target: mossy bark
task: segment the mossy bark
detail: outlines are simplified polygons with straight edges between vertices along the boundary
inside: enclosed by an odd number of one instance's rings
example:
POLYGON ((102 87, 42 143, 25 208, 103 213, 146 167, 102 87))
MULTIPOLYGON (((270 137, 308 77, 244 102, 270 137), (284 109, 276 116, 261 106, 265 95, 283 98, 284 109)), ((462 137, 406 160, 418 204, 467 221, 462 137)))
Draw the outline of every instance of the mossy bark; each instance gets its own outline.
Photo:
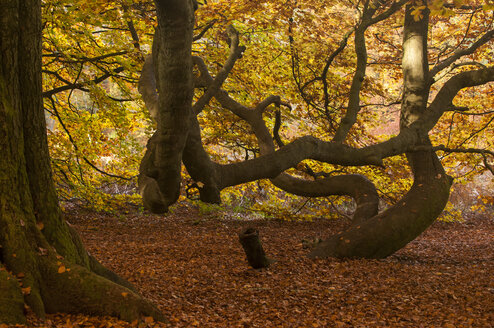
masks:
POLYGON ((4 17, 0 21, 0 154, 0 253, 0 323, 24 323, 24 306, 28 306, 41 317, 48 312, 59 312, 84 313, 98 315, 114 315, 126 320, 133 320, 143 316, 152 316, 159 321, 165 319, 153 305, 131 290, 132 286, 90 257, 83 247, 79 237, 64 221, 59 208, 55 189, 52 182, 41 93, 41 0, 9 0, 0 2, 0 11, 4 17))
POLYGON ((429 152, 417 152, 409 155, 409 159, 415 174, 415 180, 411 189, 403 199, 391 208, 363 222, 353 224, 348 230, 329 238, 321 243, 308 255, 312 258, 324 258, 328 257, 347 258, 385 258, 403 247, 418 236, 435 221, 446 205, 449 195, 452 179, 446 175, 436 155, 431 151, 429 152))
POLYGON ((2 322, 1 318, 5 318, 3 322, 8 324, 11 323, 21 323, 25 322, 24 311, 24 301, 20 287, 15 276, 6 271, 5 267, 0 266, 0 322, 2 322))

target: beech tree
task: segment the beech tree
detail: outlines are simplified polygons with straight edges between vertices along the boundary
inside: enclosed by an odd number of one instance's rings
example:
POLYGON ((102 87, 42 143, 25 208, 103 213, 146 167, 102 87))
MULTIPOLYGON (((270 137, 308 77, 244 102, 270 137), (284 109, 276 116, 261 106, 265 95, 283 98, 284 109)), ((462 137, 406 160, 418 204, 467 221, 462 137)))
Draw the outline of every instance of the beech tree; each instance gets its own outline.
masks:
POLYGON ((41 0, 7 0, 0 2, 1 19, 0 24, 0 157, 0 269, 0 323, 21 323, 25 321, 25 305, 41 317, 48 313, 60 312, 118 316, 126 320, 133 320, 143 316, 151 316, 163 320, 158 310, 150 303, 142 298, 129 283, 104 267, 85 250, 76 232, 64 221, 58 203, 56 192, 52 181, 42 98, 41 75, 41 0))
MULTIPOLYGON (((147 145, 147 150, 140 167, 139 188, 145 207, 155 213, 163 213, 179 198, 182 162, 197 185, 202 201, 220 203, 220 191, 227 187, 266 178, 279 188, 293 194, 314 197, 334 195, 347 195, 355 199, 357 206, 352 225, 345 231, 323 241, 312 250, 310 257, 383 258, 395 252, 422 233, 442 212, 449 196, 452 178, 446 174, 435 152, 445 148, 431 144, 429 134, 444 113, 454 107, 453 101, 460 90, 485 84, 494 80, 494 67, 480 64, 473 64, 482 68, 447 75, 448 79, 437 91, 432 92, 431 88, 439 74, 492 40, 494 33, 492 27, 466 48, 452 53, 436 62, 431 61, 428 49, 429 7, 433 5, 423 1, 366 1, 358 6, 360 16, 354 29, 344 36, 338 48, 329 55, 323 72, 311 81, 322 81, 322 92, 326 96, 329 88, 327 75, 332 62, 346 46, 349 36, 354 34, 356 65, 348 97, 348 104, 330 140, 321 140, 314 136, 304 136, 286 144, 281 141, 276 130, 271 133, 263 119, 263 114, 269 105, 288 106, 279 96, 269 96, 252 108, 244 105, 229 95, 222 86, 236 62, 244 52, 238 33, 233 27, 228 27, 229 57, 213 78, 202 58, 192 56, 191 49, 194 17, 192 1, 157 1, 158 23, 153 46, 153 55, 146 60, 140 82, 139 89, 148 108, 156 113, 157 129, 147 145), (401 64, 403 80, 399 134, 383 142, 360 148, 349 145, 347 138, 362 109, 361 94, 368 64, 365 32, 374 25, 392 17, 403 9, 406 15, 403 24, 402 59, 401 64), (391 208, 378 214, 378 196, 375 186, 366 177, 359 175, 330 176, 313 180, 306 180, 288 175, 284 171, 307 159, 343 166, 383 166, 383 159, 405 154, 414 177, 414 182, 407 194, 391 208), (241 162, 226 164, 214 163, 204 149, 197 117, 213 97, 221 106, 249 124, 257 140, 261 156, 241 162), (193 104, 194 88, 205 90, 193 104), (193 65, 198 73, 194 75, 193 65)), ((454 6, 440 1, 440 6, 446 8, 454 6)), ((304 98, 304 87, 299 84, 300 93, 304 98)), ((489 151, 476 150, 481 153, 493 154, 489 151)))

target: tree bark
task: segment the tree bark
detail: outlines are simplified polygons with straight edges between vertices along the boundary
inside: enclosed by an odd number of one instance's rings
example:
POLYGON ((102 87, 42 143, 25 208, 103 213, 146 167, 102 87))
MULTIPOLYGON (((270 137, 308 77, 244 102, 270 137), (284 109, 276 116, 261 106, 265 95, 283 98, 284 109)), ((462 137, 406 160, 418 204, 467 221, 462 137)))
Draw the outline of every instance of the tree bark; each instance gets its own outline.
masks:
MULTIPOLYGON (((442 211, 448 200, 452 179, 445 173, 441 163, 433 151, 427 134, 420 134, 414 145, 432 149, 428 151, 408 152, 407 157, 413 172, 414 182, 410 190, 402 200, 386 211, 363 222, 354 224, 347 230, 320 243, 308 256, 314 258, 334 257, 345 258, 383 258, 392 254, 403 247, 418 236, 435 221, 442 211)), ((403 59, 404 93, 401 110, 401 129, 407 129, 422 116, 426 109, 429 90, 428 77, 427 46, 428 8, 423 11, 422 18, 415 20, 411 14, 413 7, 410 3, 406 8, 403 47, 404 52, 403 59)))
MULTIPOLYGON (((427 107, 431 78, 428 69, 427 41, 428 17, 429 12, 426 5, 420 15, 412 15, 415 4, 402 0, 393 3, 388 9, 375 16, 377 8, 382 2, 364 2, 363 18, 355 32, 355 44, 357 56, 357 67, 351 87, 348 109, 332 142, 324 141, 312 136, 301 137, 275 151, 272 137, 263 119, 263 114, 269 105, 274 104, 278 106, 282 103, 279 97, 270 96, 251 109, 237 102, 221 89, 221 84, 241 52, 235 52, 239 40, 231 44, 230 57, 214 80, 201 58, 194 57, 194 62, 200 73, 195 86, 206 87, 207 91, 194 106, 196 115, 213 95, 220 104, 250 125, 258 141, 261 156, 251 160, 223 165, 212 162, 202 145, 199 123, 193 115, 189 120, 188 133, 181 157, 192 178, 201 184, 200 191, 202 200, 209 202, 219 202, 221 189, 267 177, 278 187, 290 193, 311 197, 335 195, 349 195, 356 200, 357 206, 352 227, 338 236, 331 237, 313 250, 311 257, 384 257, 399 249, 415 238, 435 220, 444 207, 448 198, 451 181, 432 149, 428 134, 462 88, 484 84, 494 80, 494 68, 488 67, 479 70, 459 73, 444 84, 431 105, 427 107), (366 64, 365 31, 368 27, 388 17, 407 3, 405 15, 403 50, 403 62, 404 88, 401 112, 400 134, 384 142, 358 149, 343 144, 360 111, 360 91, 365 75, 366 64), (383 165, 383 159, 403 153, 407 155, 414 177, 414 184, 402 201, 392 208, 378 215, 378 196, 375 186, 363 176, 349 175, 307 181, 282 173, 303 160, 310 159, 332 164, 347 166, 383 165)), ((144 199, 144 204, 155 197, 158 211, 163 203, 158 188, 144 190, 149 193, 144 199)), ((149 159, 149 173, 157 171, 152 162, 153 155, 146 155, 149 159)), ((143 175, 146 179, 158 177, 157 172, 154 177, 150 174, 143 175)), ((150 145, 148 151, 155 151, 150 145)))
POLYGON ((139 188, 145 207, 155 213, 161 213, 166 212, 169 206, 177 201, 180 194, 182 155, 189 131, 189 120, 192 113, 192 101, 194 86, 193 81, 191 49, 193 36, 195 1, 189 0, 155 0, 157 11, 158 26, 155 34, 153 46, 153 63, 158 96, 157 130, 148 143, 148 149, 140 165, 139 188))
POLYGON ((155 307, 129 288, 130 284, 100 264, 85 251, 78 236, 63 220, 51 176, 41 89, 41 0, 7 0, 0 3, 1 18, 0 23, 0 154, 0 263, 0 323, 21 323, 25 321, 24 305, 28 306, 39 316, 54 312, 84 313, 95 315, 114 315, 126 320, 138 319, 142 315, 154 317, 158 320, 165 320, 155 307))
POLYGON ((271 261, 266 257, 265 252, 260 241, 259 236, 258 230, 250 227, 243 230, 239 235, 239 240, 245 252, 248 262, 251 267, 255 269, 266 268, 270 265, 271 261))

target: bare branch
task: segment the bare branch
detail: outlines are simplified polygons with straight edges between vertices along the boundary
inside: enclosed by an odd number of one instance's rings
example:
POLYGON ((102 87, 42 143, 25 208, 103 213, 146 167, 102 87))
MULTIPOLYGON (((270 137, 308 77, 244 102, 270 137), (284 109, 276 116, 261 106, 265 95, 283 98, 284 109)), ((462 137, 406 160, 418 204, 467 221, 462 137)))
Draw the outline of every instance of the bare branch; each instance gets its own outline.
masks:
POLYGON ((204 93, 197 101, 193 106, 193 112, 196 114, 200 113, 204 107, 219 90, 233 68, 236 60, 240 58, 245 50, 245 46, 239 46, 239 42, 238 33, 233 26, 230 25, 227 29, 227 33, 230 40, 230 52, 229 56, 222 69, 218 72, 216 76, 212 82, 204 93))
MULTIPOLYGON (((84 82, 78 83, 69 84, 59 87, 53 89, 48 91, 43 92, 43 97, 50 97, 56 94, 64 91, 84 88, 84 87, 92 84, 96 84, 100 83, 115 74, 108 72, 101 76, 92 80, 84 82)), ((124 70, 123 66, 113 70, 113 72, 118 74, 119 73, 123 71, 124 70)))
POLYGON ((451 153, 467 153, 484 154, 488 154, 492 156, 494 156, 494 152, 489 150, 484 149, 470 148, 449 148, 443 145, 438 146, 433 147, 434 152, 435 151, 441 151, 451 153))
POLYGON ((275 123, 273 129, 273 137, 277 144, 280 148, 284 146, 285 145, 281 138, 279 134, 279 132, 281 125, 281 111, 279 110, 278 109, 275 113, 275 123))
POLYGON ((453 55, 443 61, 430 70, 429 75, 430 79, 430 83, 434 83, 434 76, 442 70, 454 63, 455 61, 464 56, 469 55, 473 53, 481 46, 492 40, 494 37, 494 29, 487 32, 480 38, 469 47, 468 48, 455 51, 453 55))
MULTIPOLYGON (((63 129, 66 133, 68 137, 76 152, 77 153, 79 153, 79 149, 72 136, 62 119, 59 113, 54 100, 53 97, 49 96, 50 100, 52 104, 53 110, 54 113, 57 118, 63 129)), ((132 178, 128 178, 117 175, 112 174, 107 172, 100 169, 84 156, 82 156, 82 159, 92 168, 100 173, 111 177, 129 181, 133 179, 132 178)))
POLYGON ((389 8, 387 10, 373 18, 369 20, 368 25, 373 25, 379 22, 388 18, 393 14, 396 12, 405 5, 408 1, 409 0, 400 0, 402 1, 397 1, 393 2, 389 8))
POLYGON ((484 154, 482 154, 484 164, 487 169, 494 175, 494 166, 488 163, 487 158, 488 157, 484 154))
POLYGON ((485 84, 494 81, 494 67, 488 67, 486 68, 477 70, 462 72, 452 77, 443 85, 430 105, 423 118, 419 119, 425 130, 428 131, 435 125, 443 113, 449 108, 450 108, 454 98, 461 89, 485 84))
POLYGON ((200 39, 204 36, 207 31, 213 27, 217 20, 215 19, 214 19, 204 27, 198 35, 196 35, 193 37, 193 41, 196 41, 200 39))

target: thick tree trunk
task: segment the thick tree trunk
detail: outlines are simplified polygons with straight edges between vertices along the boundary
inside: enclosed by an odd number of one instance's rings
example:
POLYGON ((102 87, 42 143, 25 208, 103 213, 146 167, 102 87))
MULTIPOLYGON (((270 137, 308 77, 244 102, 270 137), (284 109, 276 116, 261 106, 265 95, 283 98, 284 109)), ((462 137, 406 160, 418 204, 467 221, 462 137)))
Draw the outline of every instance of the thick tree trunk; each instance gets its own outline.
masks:
POLYGON ((63 312, 118 316, 127 320, 134 320, 143 315, 152 316, 160 320, 164 319, 156 308, 127 287, 132 286, 104 267, 88 255, 76 233, 63 222, 51 176, 41 92, 41 4, 39 0, 7 0, 0 3, 1 18, 0 23, 0 154, 0 253, 0 323, 18 323, 24 321, 24 305, 28 306, 37 314, 41 316, 48 312, 63 312))
MULTIPOLYGON (((155 34, 153 48, 153 62, 156 85, 159 94, 158 99, 157 124, 157 130, 148 143, 146 155, 141 162, 139 181, 139 189, 143 199, 145 207, 155 213, 161 213, 166 212, 169 206, 177 201, 180 193, 182 155, 189 131, 189 120, 192 113, 192 101, 194 88, 193 81, 191 48, 193 35, 195 2, 191 0, 155 0, 157 10, 158 26, 155 34)), ((153 87, 145 89, 152 92, 153 87)))
POLYGON ((415 175, 415 180, 411 189, 401 201, 386 211, 358 224, 353 224, 349 229, 322 242, 308 256, 315 258, 335 257, 342 258, 383 258, 392 254, 403 247, 418 236, 435 221, 444 208, 447 202, 452 179, 446 175, 436 155, 431 151, 423 151, 407 155, 415 175))

